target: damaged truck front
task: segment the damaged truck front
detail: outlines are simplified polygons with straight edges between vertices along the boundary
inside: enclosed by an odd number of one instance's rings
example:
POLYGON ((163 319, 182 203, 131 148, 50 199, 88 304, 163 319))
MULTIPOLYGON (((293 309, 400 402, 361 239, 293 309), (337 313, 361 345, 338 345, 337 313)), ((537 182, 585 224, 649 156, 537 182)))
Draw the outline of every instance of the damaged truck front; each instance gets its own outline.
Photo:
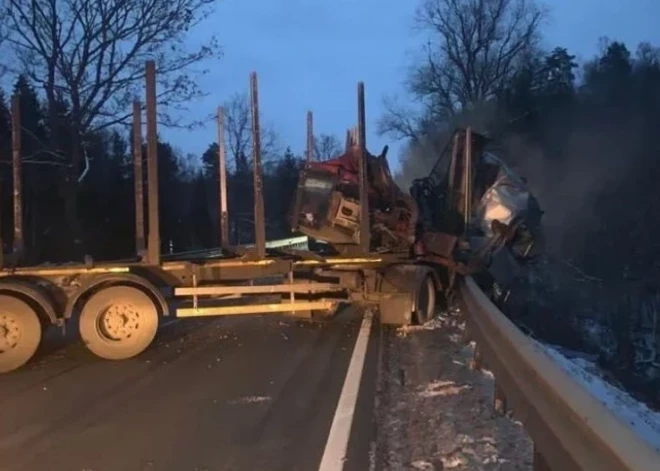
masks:
POLYGON ((506 289, 520 272, 523 265, 541 253, 543 249, 541 225, 542 211, 536 198, 531 192, 524 178, 517 175, 493 152, 488 150, 495 144, 483 135, 474 132, 469 129, 457 129, 449 140, 428 176, 414 181, 410 191, 419 209, 418 229, 415 247, 415 255, 434 260, 451 268, 464 275, 485 274, 502 289, 506 289))
MULTIPOLYGON (((467 129, 458 129, 453 133, 429 175, 414 181, 409 194, 404 193, 393 181, 386 158, 387 146, 378 157, 364 150, 366 160, 371 252, 397 254, 446 267, 451 280, 458 274, 488 273, 496 284, 505 289, 517 274, 521 266, 541 251, 541 210, 524 179, 516 175, 494 153, 487 151, 491 143, 486 137, 467 129)), ((294 211, 293 228, 325 244, 327 250, 346 255, 355 254, 360 238, 359 170, 361 150, 349 137, 344 155, 323 162, 308 162, 301 176, 294 211)))

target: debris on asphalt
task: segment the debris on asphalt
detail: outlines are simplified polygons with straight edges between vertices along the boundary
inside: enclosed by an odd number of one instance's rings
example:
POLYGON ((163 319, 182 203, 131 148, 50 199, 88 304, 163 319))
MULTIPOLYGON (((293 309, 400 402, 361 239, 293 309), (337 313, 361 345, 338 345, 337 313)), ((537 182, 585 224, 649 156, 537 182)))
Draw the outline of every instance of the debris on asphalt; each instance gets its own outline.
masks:
POLYGON ((388 471, 413 469, 435 471, 444 469, 477 471, 532 470, 533 444, 520 423, 494 414, 492 404, 494 383, 492 374, 469 369, 473 346, 462 341, 463 327, 458 311, 454 311, 436 318, 425 326, 399 329, 392 335, 384 335, 381 369, 376 400, 376 413, 378 424, 374 469, 388 471))

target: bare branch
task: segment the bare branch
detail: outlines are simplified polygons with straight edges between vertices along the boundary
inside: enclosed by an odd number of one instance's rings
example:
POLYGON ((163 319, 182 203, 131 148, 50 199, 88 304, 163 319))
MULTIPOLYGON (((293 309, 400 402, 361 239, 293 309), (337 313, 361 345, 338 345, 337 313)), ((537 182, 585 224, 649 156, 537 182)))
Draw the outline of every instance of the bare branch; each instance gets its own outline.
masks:
POLYGON ((479 105, 496 97, 514 72, 520 60, 529 49, 534 46, 538 38, 539 28, 546 12, 536 5, 533 0, 424 0, 417 14, 418 23, 431 33, 433 38, 426 48, 425 61, 417 67, 410 78, 409 88, 415 96, 426 101, 428 106, 437 108, 432 112, 452 116, 463 109, 479 105))
POLYGON ((214 39, 194 50, 189 50, 184 44, 187 34, 207 13, 216 0, 5 0, 10 42, 31 79, 45 91, 50 106, 59 95, 70 105, 73 124, 80 133, 104 128, 129 120, 130 101, 142 94, 145 60, 154 59, 158 68, 160 121, 168 122, 169 113, 201 94, 189 73, 194 66, 217 54, 219 50, 214 39))
POLYGON ((394 97, 385 97, 383 101, 385 109, 385 114, 380 119, 377 125, 377 132, 381 135, 389 134, 396 139, 407 139, 418 140, 419 120, 416 112, 400 104, 398 100, 394 97))
MULTIPOLYGON (((239 168, 242 164, 247 169, 250 165, 250 161, 252 153, 252 142, 251 138, 252 126, 249 96, 245 93, 237 93, 224 104, 225 120, 226 143, 231 162, 239 168)), ((277 134, 274 129, 270 126, 262 124, 260 129, 261 135, 261 154, 264 162, 277 156, 279 152, 279 139, 277 134)))
POLYGON ((5 16, 0 14, 0 80, 9 69, 7 56, 9 58, 8 47, 8 42, 7 40, 9 32, 7 25, 7 20, 5 16))
POLYGON ((314 149, 315 159, 321 161, 330 159, 336 157, 342 153, 343 147, 338 137, 334 135, 322 134, 319 136, 315 136, 314 141, 314 149))

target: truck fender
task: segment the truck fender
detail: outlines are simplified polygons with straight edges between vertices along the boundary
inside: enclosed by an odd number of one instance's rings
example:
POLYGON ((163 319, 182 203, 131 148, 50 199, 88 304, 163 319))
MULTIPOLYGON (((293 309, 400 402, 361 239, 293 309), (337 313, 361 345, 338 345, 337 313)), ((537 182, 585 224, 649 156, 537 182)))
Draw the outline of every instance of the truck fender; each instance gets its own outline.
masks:
POLYGON ((428 274, 432 277, 437 288, 441 286, 441 282, 435 270, 431 267, 423 265, 405 264, 398 264, 386 268, 381 274, 379 292, 394 292, 409 291, 421 283, 428 274))
POLYGON ((28 299, 39 307, 39 315, 45 315, 52 324, 58 324, 57 304, 50 292, 46 289, 38 285, 27 280, 15 279, 5 280, 0 281, 0 292, 4 292, 8 294, 17 294, 28 299))
POLYGON ((79 287, 73 296, 69 297, 64 313, 65 318, 71 318, 75 309, 84 298, 95 291, 99 288, 104 286, 127 285, 134 286, 143 289, 154 301, 154 303, 163 316, 170 316, 170 311, 169 306, 162 292, 148 280, 135 274, 128 273, 124 274, 108 274, 93 278, 79 287))

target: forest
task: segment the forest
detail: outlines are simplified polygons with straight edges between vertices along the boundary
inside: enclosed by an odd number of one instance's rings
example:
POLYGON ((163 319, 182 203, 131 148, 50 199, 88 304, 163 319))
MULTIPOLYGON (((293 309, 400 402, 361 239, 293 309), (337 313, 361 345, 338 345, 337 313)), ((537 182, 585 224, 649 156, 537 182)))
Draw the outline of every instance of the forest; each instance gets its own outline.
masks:
MULTIPOLYGON (((110 1, 106 8, 88 0, 22 2, 9 0, 2 3, 4 15, 0 20, 0 83, 7 84, 0 92, 0 213, 3 253, 13 253, 16 263, 29 264, 81 261, 86 254, 97 260, 116 260, 135 256, 134 144, 131 134, 133 101, 144 102, 145 60, 154 60, 157 65, 158 144, 161 251, 166 253, 219 246, 218 171, 218 143, 212 141, 203 155, 186 155, 165 138, 168 129, 194 129, 200 126, 216 126, 212 119, 201 123, 186 119, 187 106, 205 96, 194 79, 207 72, 207 64, 221 64, 221 48, 215 37, 194 48, 185 42, 200 20, 217 2, 210 0, 181 0, 165 3, 158 0, 110 1), (22 248, 14 240, 12 158, 12 115, 20 125, 20 146, 23 228, 22 248), (56 35, 48 26, 57 24, 56 35)), ((253 223, 251 119, 248 94, 235 93, 223 104, 225 116, 225 140, 228 156, 228 186, 230 238, 234 244, 252 242, 253 223)), ((275 130, 264 125, 261 138, 268 238, 290 237, 288 213, 302 159, 281 142, 275 130)), ((340 150, 338 138, 320 133, 315 139, 315 158, 329 158, 340 150)), ((146 156, 146 143, 143 138, 142 151, 146 156)), ((143 171, 146 186, 146 167, 143 171)))

